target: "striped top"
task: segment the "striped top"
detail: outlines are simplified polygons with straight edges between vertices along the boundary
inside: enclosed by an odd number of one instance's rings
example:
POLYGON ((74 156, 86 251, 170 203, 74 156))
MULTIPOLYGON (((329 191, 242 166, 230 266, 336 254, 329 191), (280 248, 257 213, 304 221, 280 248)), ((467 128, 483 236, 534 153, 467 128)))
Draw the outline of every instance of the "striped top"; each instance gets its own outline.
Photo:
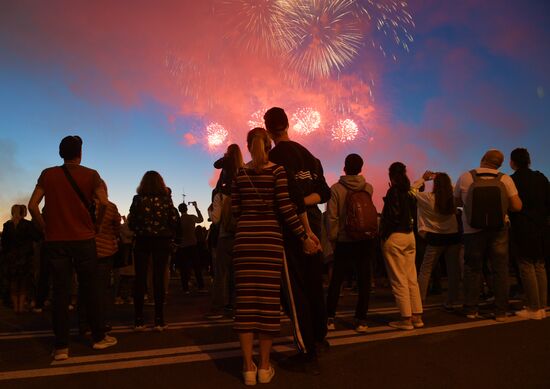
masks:
POLYGON ((99 259, 114 255, 118 250, 118 242, 120 230, 120 225, 121 217, 115 204, 110 201, 106 208, 104 217, 101 226, 101 232, 95 235, 97 255, 99 259))
POLYGON ((265 168, 258 172, 254 169, 246 168, 239 169, 237 176, 233 182, 232 195, 232 212, 236 218, 246 215, 280 215, 284 221, 297 237, 305 237, 305 231, 301 222, 296 213, 296 207, 289 197, 287 175, 284 167, 277 165, 265 168))

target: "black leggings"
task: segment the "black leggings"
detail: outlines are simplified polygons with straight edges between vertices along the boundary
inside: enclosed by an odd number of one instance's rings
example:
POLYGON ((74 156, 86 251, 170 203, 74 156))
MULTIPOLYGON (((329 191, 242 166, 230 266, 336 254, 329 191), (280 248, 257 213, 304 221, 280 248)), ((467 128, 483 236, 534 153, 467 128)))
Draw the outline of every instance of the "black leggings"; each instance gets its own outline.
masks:
POLYGON ((147 237, 137 237, 134 250, 135 272, 134 303, 136 324, 142 324, 143 320, 143 316, 144 296, 147 282, 148 262, 149 257, 152 257, 153 284, 155 308, 155 320, 156 324, 163 323, 164 319, 163 308, 165 293, 164 276, 169 257, 171 240, 170 238, 147 237))

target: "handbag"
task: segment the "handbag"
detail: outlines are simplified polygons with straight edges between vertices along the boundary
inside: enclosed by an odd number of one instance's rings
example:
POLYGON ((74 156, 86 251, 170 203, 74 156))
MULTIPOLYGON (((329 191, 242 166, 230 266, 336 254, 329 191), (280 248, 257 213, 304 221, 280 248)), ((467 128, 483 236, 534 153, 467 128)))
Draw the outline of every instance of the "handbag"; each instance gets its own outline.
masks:
POLYGON ((76 183, 65 165, 60 166, 63 170, 67 179, 90 215, 91 219, 94 225, 96 222, 96 205, 94 201, 88 202, 88 201, 76 183))

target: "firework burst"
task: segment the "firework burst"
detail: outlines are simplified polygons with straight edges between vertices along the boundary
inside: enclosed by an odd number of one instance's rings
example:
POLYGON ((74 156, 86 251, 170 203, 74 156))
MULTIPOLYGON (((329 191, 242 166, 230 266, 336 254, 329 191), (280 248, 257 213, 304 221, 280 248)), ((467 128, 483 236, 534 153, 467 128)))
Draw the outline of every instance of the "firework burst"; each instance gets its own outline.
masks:
POLYGON ((332 140, 344 143, 350 142, 356 139, 358 135, 359 131, 357 124, 351 119, 347 119, 343 120, 339 120, 333 127, 331 132, 332 140))
POLYGON ((293 40, 293 47, 288 53, 288 63, 290 67, 305 75, 310 79, 326 78, 350 64, 356 56, 362 44, 363 36, 360 30, 357 16, 353 11, 353 0, 287 0, 282 2, 285 10, 289 16, 289 33, 293 40))
POLYGON ((267 109, 260 109, 251 114, 250 118, 247 123, 250 129, 258 127, 263 128, 265 127, 263 116, 267 109))
POLYGON ((311 108, 300 108, 292 116, 291 122, 293 123, 292 128, 294 131, 301 135, 307 135, 318 130, 321 123, 321 116, 319 112, 311 108))
POLYGON ((214 149, 224 145, 226 142, 229 134, 227 130, 221 125, 217 123, 210 123, 206 128, 206 135, 208 147, 211 149, 214 149))
MULTIPOLYGON (((370 40, 373 48, 378 49, 385 57, 389 54, 383 43, 386 37, 396 46, 401 48, 409 53, 409 46, 414 40, 411 32, 415 25, 413 18, 408 8, 408 2, 401 0, 355 0, 354 3, 356 13, 361 17, 366 16, 369 22, 374 24, 374 31, 371 31, 370 40), (380 36, 380 39, 376 36, 380 36)), ((391 55, 394 60, 398 59, 392 51, 391 55)))
POLYGON ((227 31, 230 31, 227 35, 228 40, 244 48, 249 52, 254 54, 269 55, 277 55, 290 49, 292 43, 288 34, 286 33, 288 25, 287 18, 283 7, 284 3, 279 0, 221 0, 216 11, 222 16, 228 26, 227 31))

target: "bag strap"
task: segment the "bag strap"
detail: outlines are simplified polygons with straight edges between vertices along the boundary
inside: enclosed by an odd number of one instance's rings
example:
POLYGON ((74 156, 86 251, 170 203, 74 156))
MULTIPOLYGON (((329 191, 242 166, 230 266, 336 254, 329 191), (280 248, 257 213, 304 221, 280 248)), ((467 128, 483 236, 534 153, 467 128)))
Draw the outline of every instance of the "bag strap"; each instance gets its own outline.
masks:
POLYGON ((82 203, 84 205, 86 209, 89 209, 90 204, 76 183, 65 165, 62 165, 61 167, 67 179, 78 196, 82 203))
POLYGON ((474 182, 479 180, 481 176, 482 177, 491 177, 496 178, 500 180, 503 175, 503 173, 502 172, 494 173, 489 172, 485 172, 479 173, 474 169, 470 171, 471 176, 472 174, 473 180, 474 182))
POLYGON ((269 207, 267 203, 263 197, 262 197, 257 189, 253 183, 249 175, 247 174, 246 169, 247 168, 243 167, 243 171, 245 175, 248 179, 251 185, 255 191, 258 196, 258 197, 262 202, 266 208, 270 208, 269 207))

